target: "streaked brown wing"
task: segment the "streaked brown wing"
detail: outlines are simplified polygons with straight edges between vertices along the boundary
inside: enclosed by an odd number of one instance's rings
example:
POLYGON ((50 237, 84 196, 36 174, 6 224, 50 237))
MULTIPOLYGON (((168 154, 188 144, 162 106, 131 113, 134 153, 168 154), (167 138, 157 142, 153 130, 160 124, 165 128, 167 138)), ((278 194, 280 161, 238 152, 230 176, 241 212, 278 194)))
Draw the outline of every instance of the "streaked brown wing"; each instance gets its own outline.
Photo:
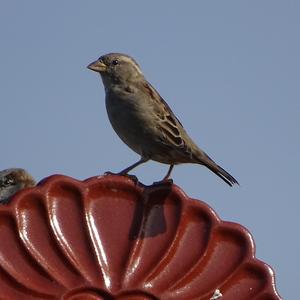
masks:
POLYGON ((154 105, 155 112, 160 121, 160 129, 162 133, 163 139, 160 141, 165 144, 176 148, 180 148, 180 151, 186 152, 191 157, 191 152, 188 148, 184 140, 181 135, 179 128, 180 126, 183 127, 179 120, 172 111, 168 104, 166 102, 159 94, 149 83, 145 83, 144 86, 147 90, 151 96, 152 100, 157 102, 157 105, 154 105))

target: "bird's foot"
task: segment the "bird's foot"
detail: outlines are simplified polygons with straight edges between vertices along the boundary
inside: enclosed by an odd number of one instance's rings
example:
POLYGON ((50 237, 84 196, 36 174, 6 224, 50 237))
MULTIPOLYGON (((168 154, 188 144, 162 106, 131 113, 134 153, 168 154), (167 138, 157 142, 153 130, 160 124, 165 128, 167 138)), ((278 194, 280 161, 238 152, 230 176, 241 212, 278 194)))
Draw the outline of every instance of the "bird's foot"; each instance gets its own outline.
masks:
POLYGON ((109 172, 111 171, 107 171, 103 174, 106 176, 107 175, 113 175, 124 176, 130 179, 136 184, 138 183, 138 179, 135 175, 131 175, 126 173, 121 172, 117 173, 109 172))
POLYGON ((110 175, 120 175, 118 173, 114 173, 109 171, 108 171, 104 172, 104 174, 105 176, 110 175))
POLYGON ((153 185, 173 185, 173 179, 169 178, 165 178, 159 181, 153 182, 153 185))

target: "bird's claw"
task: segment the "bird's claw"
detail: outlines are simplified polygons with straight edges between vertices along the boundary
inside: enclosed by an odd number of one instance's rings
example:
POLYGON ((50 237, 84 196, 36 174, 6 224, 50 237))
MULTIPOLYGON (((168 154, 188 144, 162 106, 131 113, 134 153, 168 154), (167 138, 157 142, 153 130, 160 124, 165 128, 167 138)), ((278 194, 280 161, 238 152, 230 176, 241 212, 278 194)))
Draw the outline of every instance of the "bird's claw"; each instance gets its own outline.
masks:
POLYGON ((118 173, 114 173, 109 171, 108 171, 104 172, 104 174, 105 176, 110 175, 120 175, 118 173))
POLYGON ((169 178, 170 179, 165 179, 165 178, 159 181, 153 182, 153 185, 173 185, 173 179, 169 178))
POLYGON ((136 184, 140 181, 138 179, 137 176, 128 174, 127 173, 125 174, 120 173, 119 175, 124 176, 130 179, 136 184))
POLYGON ((108 175, 115 175, 122 176, 126 177, 130 179, 136 184, 138 183, 138 179, 135 175, 131 175, 126 173, 118 172, 120 173, 115 173, 108 171, 107 170, 104 174, 105 176, 108 175))

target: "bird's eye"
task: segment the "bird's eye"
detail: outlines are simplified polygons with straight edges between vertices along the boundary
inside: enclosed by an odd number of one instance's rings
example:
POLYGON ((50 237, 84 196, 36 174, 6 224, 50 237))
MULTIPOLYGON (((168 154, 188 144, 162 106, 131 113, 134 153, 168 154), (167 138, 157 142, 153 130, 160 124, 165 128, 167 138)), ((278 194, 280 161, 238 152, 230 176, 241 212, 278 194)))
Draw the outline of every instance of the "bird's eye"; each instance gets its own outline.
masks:
POLYGON ((118 65, 119 63, 119 61, 117 60, 113 60, 112 63, 114 65, 118 65))
POLYGON ((15 183, 14 179, 10 177, 8 177, 4 178, 0 183, 0 186, 5 187, 11 185, 15 183))

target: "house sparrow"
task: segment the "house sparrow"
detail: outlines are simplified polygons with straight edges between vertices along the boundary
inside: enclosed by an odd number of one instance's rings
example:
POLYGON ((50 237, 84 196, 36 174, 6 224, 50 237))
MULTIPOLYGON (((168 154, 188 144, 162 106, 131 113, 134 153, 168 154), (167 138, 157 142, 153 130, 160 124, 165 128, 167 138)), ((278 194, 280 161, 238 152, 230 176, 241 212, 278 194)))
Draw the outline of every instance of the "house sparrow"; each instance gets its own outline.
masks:
POLYGON ((7 203, 8 203, 10 197, 20 190, 21 190, 27 187, 32 187, 36 185, 35 181, 31 175, 26 171, 24 169, 16 168, 12 168, 1 171, 0 172, 0 204, 7 203))
POLYGON ((135 60, 128 55, 116 53, 111 53, 102 56, 97 60, 88 65, 88 69, 92 70, 100 74, 104 85, 106 96, 106 107, 109 119, 114 129, 121 139, 133 150, 141 156, 140 160, 120 172, 121 175, 126 174, 135 167, 151 159, 171 166, 163 180, 167 180, 170 176, 172 170, 175 165, 183 163, 197 163, 205 166, 231 186, 238 183, 236 179, 218 165, 202 150, 193 142, 172 110, 150 83, 145 78, 139 66, 135 60))

